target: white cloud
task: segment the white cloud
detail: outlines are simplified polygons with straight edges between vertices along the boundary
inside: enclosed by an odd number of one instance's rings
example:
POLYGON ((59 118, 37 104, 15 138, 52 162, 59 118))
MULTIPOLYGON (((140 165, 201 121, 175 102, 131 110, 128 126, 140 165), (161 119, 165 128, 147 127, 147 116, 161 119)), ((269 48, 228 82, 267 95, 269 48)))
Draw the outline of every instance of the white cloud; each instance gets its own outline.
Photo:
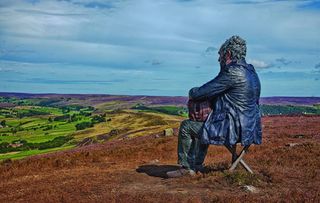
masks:
POLYGON ((259 60, 253 59, 248 59, 247 62, 251 64, 257 69, 265 69, 273 67, 273 64, 265 63, 267 62, 259 60))

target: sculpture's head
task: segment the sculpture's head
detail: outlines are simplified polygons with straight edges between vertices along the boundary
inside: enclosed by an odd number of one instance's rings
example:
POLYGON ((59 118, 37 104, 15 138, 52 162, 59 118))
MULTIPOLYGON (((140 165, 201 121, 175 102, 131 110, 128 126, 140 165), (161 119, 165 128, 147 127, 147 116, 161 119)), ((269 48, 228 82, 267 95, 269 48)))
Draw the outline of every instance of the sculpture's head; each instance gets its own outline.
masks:
POLYGON ((229 63, 234 60, 238 60, 245 59, 246 55, 246 41, 240 37, 235 35, 226 40, 221 46, 218 53, 219 53, 219 57, 218 61, 220 62, 220 66, 223 67, 229 63))

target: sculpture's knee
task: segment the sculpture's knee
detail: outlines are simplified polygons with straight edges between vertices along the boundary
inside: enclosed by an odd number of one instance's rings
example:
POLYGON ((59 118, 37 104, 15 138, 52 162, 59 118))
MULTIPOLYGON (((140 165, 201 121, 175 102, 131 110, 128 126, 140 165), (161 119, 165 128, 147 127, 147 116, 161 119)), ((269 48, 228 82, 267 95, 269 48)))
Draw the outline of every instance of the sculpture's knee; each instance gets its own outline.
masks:
POLYGON ((180 137, 183 138, 191 138, 190 134, 189 125, 190 125, 188 121, 189 120, 183 120, 180 125, 179 134, 180 137))

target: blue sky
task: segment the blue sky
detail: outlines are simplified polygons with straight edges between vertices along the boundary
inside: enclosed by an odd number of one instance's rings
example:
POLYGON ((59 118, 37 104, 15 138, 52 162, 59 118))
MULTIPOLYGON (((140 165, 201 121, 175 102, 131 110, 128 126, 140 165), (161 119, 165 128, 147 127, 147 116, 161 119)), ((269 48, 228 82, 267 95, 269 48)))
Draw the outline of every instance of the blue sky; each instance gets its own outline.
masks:
POLYGON ((320 1, 297 0, 104 0, 22 0, 0 0, 0 92, 57 93, 97 93, 110 94, 186 96, 189 89, 203 84, 217 75, 219 69, 217 49, 229 36, 238 35, 247 40, 247 61, 255 66, 262 84, 262 96, 320 96, 320 1))

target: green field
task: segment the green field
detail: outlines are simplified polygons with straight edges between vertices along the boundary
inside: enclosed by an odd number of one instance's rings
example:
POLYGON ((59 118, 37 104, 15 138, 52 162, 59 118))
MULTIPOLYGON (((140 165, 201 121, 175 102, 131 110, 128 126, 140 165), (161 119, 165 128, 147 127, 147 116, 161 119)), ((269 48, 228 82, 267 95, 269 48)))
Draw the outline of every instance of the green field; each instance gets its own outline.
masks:
POLYGON ((0 97, 0 101, 16 105, 9 107, 4 107, 0 108, 0 120, 1 124, 0 129, 0 160, 10 158, 21 158, 32 155, 45 153, 58 150, 67 149, 74 147, 73 134, 77 131, 90 127, 85 124, 89 123, 91 127, 100 122, 106 121, 104 117, 100 115, 92 115, 94 108, 73 105, 65 106, 50 106, 44 105, 40 106, 34 105, 45 101, 43 100, 31 99, 24 99, 20 100, 13 98, 6 98, 0 97), (69 139, 63 139, 67 137, 69 139))
POLYGON ((320 113, 320 105, 306 106, 302 106, 284 105, 261 105, 260 107, 261 109, 262 115, 291 115, 296 114, 319 115, 320 113))
POLYGON ((134 109, 138 110, 141 112, 147 112, 162 113, 171 115, 175 115, 185 117, 189 116, 188 115, 188 111, 186 107, 178 106, 152 106, 148 107, 140 104, 138 104, 131 109, 134 109))

